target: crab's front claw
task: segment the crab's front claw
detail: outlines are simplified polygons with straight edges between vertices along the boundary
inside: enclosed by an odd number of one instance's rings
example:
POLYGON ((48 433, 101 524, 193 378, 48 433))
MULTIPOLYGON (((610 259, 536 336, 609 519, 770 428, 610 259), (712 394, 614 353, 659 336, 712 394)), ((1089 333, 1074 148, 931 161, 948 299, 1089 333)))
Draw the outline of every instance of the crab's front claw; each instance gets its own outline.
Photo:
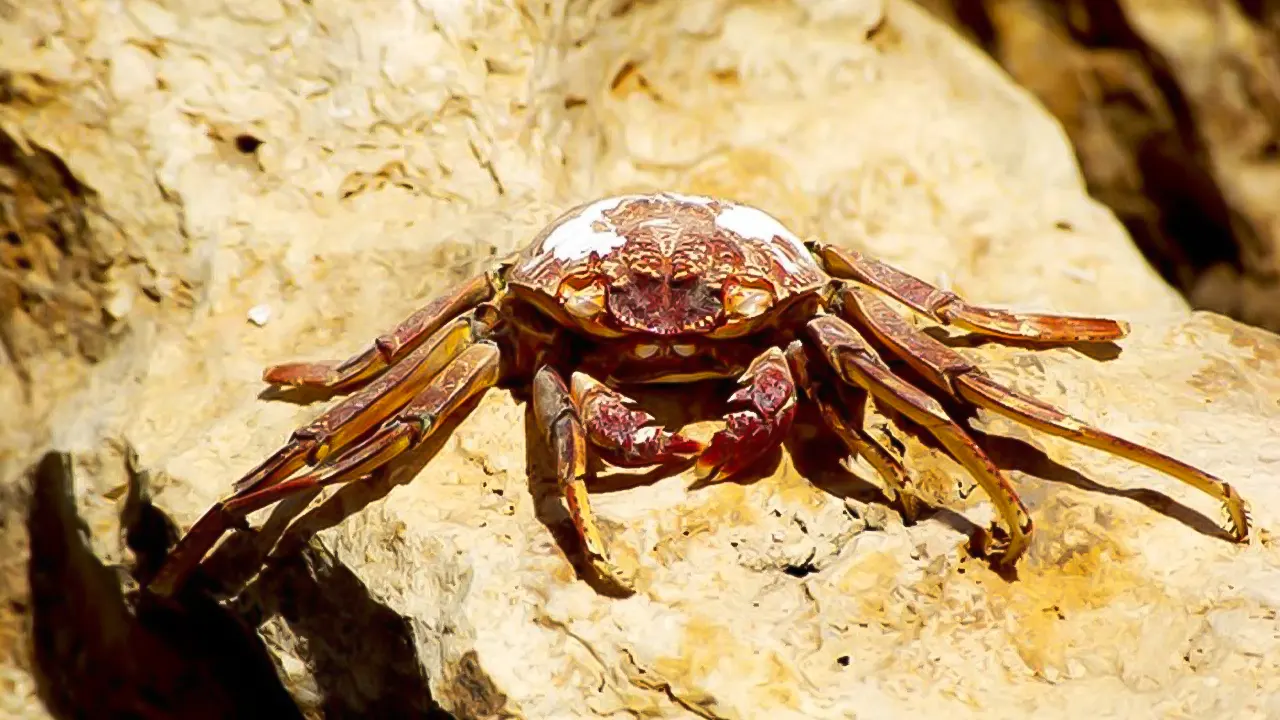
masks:
POLYGON ((779 445, 790 429, 796 409, 796 388, 783 352, 776 347, 769 349, 754 360, 738 381, 742 387, 729 398, 730 406, 744 407, 726 416, 727 426, 714 435, 707 449, 699 456, 695 469, 696 476, 705 482, 727 479, 743 470, 767 452, 779 445))
POLYGON ((630 408, 634 401, 581 372, 575 372, 571 380, 573 399, 581 411, 587 435, 602 457, 615 466, 633 468, 689 460, 703 451, 703 445, 697 441, 654 425, 655 420, 650 414, 630 408))

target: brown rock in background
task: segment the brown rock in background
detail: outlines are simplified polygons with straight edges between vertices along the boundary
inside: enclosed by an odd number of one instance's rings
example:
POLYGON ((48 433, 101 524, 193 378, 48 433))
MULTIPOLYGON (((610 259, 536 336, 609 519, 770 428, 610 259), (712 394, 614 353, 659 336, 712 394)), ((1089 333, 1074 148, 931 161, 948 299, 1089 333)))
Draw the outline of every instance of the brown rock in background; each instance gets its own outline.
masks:
POLYGON ((1274 199, 1280 194, 1280 24, 1272 5, 1254 0, 1204 2, 1190 0, 922 0, 924 4, 990 53, 1021 85, 1032 91, 1065 126, 1081 163, 1091 194, 1114 210, 1153 265, 1197 307, 1212 310, 1273 330, 1280 329, 1280 220, 1274 199))
MULTIPOLYGON (((1269 536, 1279 499, 1273 431, 1280 419, 1280 339, 1186 305, 1144 261, 1112 214, 1089 197, 1061 127, 978 51, 908 2, 464 4, 257 0, 220 4, 135 1, 91 7, 68 1, 5 11, 0 57, 11 91, 0 106, 0 129, 30 155, 10 162, 12 193, 86 217, 78 255, 105 263, 83 295, 113 315, 88 325, 107 351, 92 363, 35 320, 12 355, 27 358, 29 406, 5 416, 0 541, 0 713, 15 717, 66 716, 95 705, 159 714, 202 701, 204 711, 318 716, 645 717, 1168 716, 1264 717, 1277 713, 1280 560, 1269 536), (958 466, 909 436, 904 451, 938 512, 905 528, 862 462, 846 468, 806 431, 758 480, 690 490, 687 474, 638 482, 622 473, 603 478, 594 498, 614 552, 637 569, 638 595, 608 598, 577 577, 565 516, 537 442, 526 442, 526 406, 505 390, 481 400, 424 467, 409 463, 388 482, 350 485, 263 511, 210 557, 208 582, 218 598, 173 609, 137 604, 128 571, 153 565, 156 552, 320 407, 259 398, 261 367, 281 360, 346 356, 445 287, 521 244, 562 209, 604 193, 653 188, 724 194, 765 207, 803 233, 857 246, 983 303, 1127 317, 1136 328, 1117 356, 984 345, 962 349, 1012 385, 1229 478, 1252 504, 1258 533, 1248 547, 1222 541, 1212 501, 1155 473, 979 414, 979 437, 1022 490, 1039 530, 1016 583, 965 555, 966 534, 990 519, 990 505, 958 466)), ((76 317, 74 308, 22 296, 13 318, 76 317)), ((67 215, 22 211, 22 236, 51 236, 67 215)), ((716 423, 695 418, 691 432, 705 439, 716 423)))

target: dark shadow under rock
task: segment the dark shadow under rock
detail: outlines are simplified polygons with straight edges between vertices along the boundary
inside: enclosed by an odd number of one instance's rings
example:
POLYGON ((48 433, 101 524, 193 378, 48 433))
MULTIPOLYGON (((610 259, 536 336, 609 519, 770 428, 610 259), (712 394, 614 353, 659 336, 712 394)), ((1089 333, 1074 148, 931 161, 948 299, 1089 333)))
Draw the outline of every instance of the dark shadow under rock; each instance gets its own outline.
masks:
POLYGON ((146 602, 131 608, 123 586, 124 574, 103 564, 87 545, 87 528, 75 509, 71 459, 63 453, 47 453, 30 474, 32 492, 27 521, 31 551, 29 568, 35 671, 39 695, 52 714, 60 718, 138 717, 143 718, 303 717, 280 682, 262 641, 211 599, 198 596, 185 597, 179 606, 146 602))
POLYGON ((235 601, 244 616, 268 617, 277 614, 303 642, 305 658, 318 686, 324 718, 409 717, 442 720, 452 717, 433 700, 427 674, 419 660, 409 620, 373 597, 363 582, 332 555, 313 541, 300 552, 292 552, 269 561, 262 574, 235 601))

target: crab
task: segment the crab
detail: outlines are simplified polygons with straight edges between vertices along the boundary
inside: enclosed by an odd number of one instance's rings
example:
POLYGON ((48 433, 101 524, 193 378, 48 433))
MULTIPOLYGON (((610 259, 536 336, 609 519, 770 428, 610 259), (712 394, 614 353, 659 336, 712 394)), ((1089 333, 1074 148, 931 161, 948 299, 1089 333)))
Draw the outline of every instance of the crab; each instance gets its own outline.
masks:
POLYGON ((889 298, 929 321, 998 340, 1045 345, 1113 341, 1128 334, 1128 324, 1110 319, 1013 312, 976 305, 873 258, 826 242, 802 240, 773 216, 753 206, 719 198, 664 192, 610 196, 571 208, 541 231, 528 246, 433 300, 362 352, 342 362, 291 362, 266 369, 263 380, 276 386, 311 388, 350 395, 293 434, 276 452, 248 473, 182 537, 148 587, 161 597, 177 591, 223 534, 258 509, 305 490, 369 477, 434 435, 457 410, 502 383, 523 385, 588 566, 626 588, 628 580, 611 558, 588 501, 589 455, 624 469, 688 462, 705 483, 735 476, 785 440, 802 399, 813 403, 826 426, 879 474, 907 522, 921 512, 910 474, 897 457, 864 426, 855 408, 869 396, 931 435, 969 472, 993 502, 1001 525, 984 532, 980 550, 1000 566, 1014 566, 1027 549, 1033 521, 1006 476, 926 387, 954 402, 1007 416, 1030 427, 1142 463, 1188 483, 1222 503, 1232 539, 1246 541, 1249 528, 1245 502, 1231 485, 1193 466, 1085 423, 1044 402, 1009 388, 891 307, 889 298), (722 427, 704 444, 662 426, 623 392, 652 383, 685 383, 711 379, 737 379, 722 427), (890 368, 881 353, 906 363, 914 378, 890 368))

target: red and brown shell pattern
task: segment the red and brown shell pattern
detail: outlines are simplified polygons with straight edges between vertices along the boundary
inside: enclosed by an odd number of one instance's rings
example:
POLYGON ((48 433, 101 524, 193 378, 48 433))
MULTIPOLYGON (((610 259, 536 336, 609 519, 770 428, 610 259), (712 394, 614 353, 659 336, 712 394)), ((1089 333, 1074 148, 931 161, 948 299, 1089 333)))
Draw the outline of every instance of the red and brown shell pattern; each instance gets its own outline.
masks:
MULTIPOLYGON (((599 292, 607 306, 610 335, 637 333, 669 335, 709 333, 723 323, 725 293, 732 291, 740 298, 760 292, 762 307, 777 307, 822 287, 828 280, 800 239, 777 219, 757 208, 716 198, 666 192, 648 195, 619 195, 578 206, 554 221, 520 254, 506 277, 509 284, 540 306, 551 310, 552 303, 572 302, 599 292)), ((583 329, 606 329, 589 324, 583 329)))

